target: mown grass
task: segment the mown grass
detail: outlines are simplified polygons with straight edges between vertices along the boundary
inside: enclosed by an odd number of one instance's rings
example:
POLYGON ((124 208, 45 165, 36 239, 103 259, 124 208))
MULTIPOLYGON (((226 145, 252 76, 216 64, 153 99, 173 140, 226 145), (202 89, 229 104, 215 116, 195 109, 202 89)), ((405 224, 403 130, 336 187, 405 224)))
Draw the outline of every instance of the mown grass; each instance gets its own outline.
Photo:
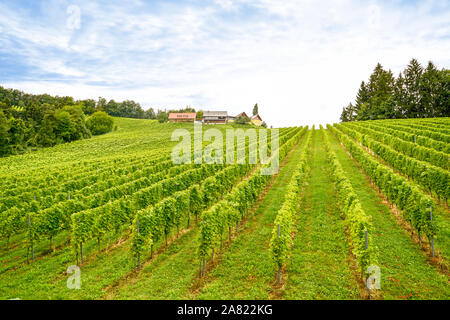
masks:
POLYGON ((14 298, 27 299, 94 299, 99 297, 105 284, 113 281, 131 270, 133 261, 130 259, 128 243, 115 247, 115 243, 126 236, 127 230, 119 235, 110 234, 103 242, 99 251, 97 243, 93 241, 88 242, 84 248, 86 262, 81 266, 82 278, 82 285, 80 290, 69 290, 66 285, 69 275, 65 274, 68 267, 75 264, 74 255, 70 246, 66 246, 54 252, 49 252, 44 255, 38 255, 35 261, 28 263, 24 261, 6 270, 0 274, 0 299, 10 299, 14 298))
POLYGON ((448 276, 439 272, 436 266, 428 263, 426 254, 411 239, 409 234, 399 225, 389 207, 383 201, 372 187, 369 182, 333 135, 329 133, 330 143, 350 181, 366 213, 372 217, 375 234, 374 241, 380 252, 379 261, 379 266, 381 270, 381 292, 384 299, 450 299, 450 288, 448 284, 448 276))

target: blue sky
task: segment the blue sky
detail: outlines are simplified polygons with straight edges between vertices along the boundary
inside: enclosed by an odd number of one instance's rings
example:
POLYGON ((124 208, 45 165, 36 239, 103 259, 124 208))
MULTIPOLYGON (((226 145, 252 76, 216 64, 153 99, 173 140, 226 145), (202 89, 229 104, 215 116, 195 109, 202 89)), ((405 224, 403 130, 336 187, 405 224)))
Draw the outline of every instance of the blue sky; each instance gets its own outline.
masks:
POLYGON ((190 105, 198 109, 227 110, 231 113, 250 112, 253 105, 258 102, 261 115, 270 125, 279 126, 330 123, 338 121, 342 107, 353 100, 361 80, 367 79, 377 62, 397 73, 414 57, 424 64, 431 59, 439 68, 450 67, 450 2, 436 0, 414 1, 362 1, 266 0, 112 1, 91 1, 83 0, 61 1, 31 1, 1 0, 0 8, 0 85, 19 89, 33 93, 45 93, 95 99, 100 96, 117 100, 132 99, 141 103, 144 108, 170 108, 190 105))

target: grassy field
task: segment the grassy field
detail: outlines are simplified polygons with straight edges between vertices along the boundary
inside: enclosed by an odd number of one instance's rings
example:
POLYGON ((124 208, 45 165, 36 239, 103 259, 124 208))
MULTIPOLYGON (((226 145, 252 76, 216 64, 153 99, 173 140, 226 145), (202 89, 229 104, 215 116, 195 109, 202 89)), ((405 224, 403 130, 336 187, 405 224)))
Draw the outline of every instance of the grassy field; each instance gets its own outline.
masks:
MULTIPOLYGON (((59 203, 75 203, 85 185, 65 186, 66 181, 81 181, 105 171, 100 180, 90 183, 97 188, 94 206, 103 207, 112 201, 132 199, 144 186, 138 185, 137 190, 114 192, 120 185, 101 183, 121 177, 128 181, 143 181, 150 175, 138 176, 149 160, 168 161, 172 147, 178 143, 170 140, 173 129, 186 129, 192 133, 192 124, 161 124, 155 121, 116 118, 118 130, 108 134, 15 156, 0 159, 1 195, 5 218, 12 201, 23 214, 22 228, 16 227, 10 238, 0 237, 0 299, 284 299, 330 299, 345 300, 366 299, 367 295, 353 251, 349 225, 337 203, 337 192, 327 157, 322 131, 312 129, 299 136, 280 165, 280 171, 272 177, 234 230, 225 230, 223 243, 206 262, 206 275, 199 277, 200 266, 199 247, 203 230, 201 214, 198 219, 182 220, 180 233, 172 226, 166 238, 155 238, 152 251, 147 246, 140 257, 141 269, 136 268, 136 258, 133 254, 134 246, 133 219, 117 228, 105 231, 98 244, 94 236, 83 242, 84 261, 81 265, 81 289, 72 290, 67 287, 67 268, 77 262, 72 241, 74 232, 66 221, 52 237, 42 236, 33 242, 35 259, 31 261, 30 244, 25 217, 35 189, 48 187, 64 197, 47 206, 55 206, 59 203), (294 214, 294 231, 287 261, 281 271, 281 284, 276 281, 276 270, 269 248, 275 220, 284 202, 287 188, 299 160, 306 152, 308 172, 300 192, 300 200, 294 214), (311 133, 311 146, 307 146, 305 137, 311 133), (105 196, 107 190, 111 190, 111 199, 105 196), (75 200, 66 197, 67 193, 72 194, 75 200)), ((429 239, 423 236, 421 245, 417 240, 417 231, 412 234, 409 225, 374 184, 368 175, 332 130, 326 128, 325 133, 333 151, 373 227, 373 245, 378 252, 377 265, 381 271, 381 289, 373 293, 374 299, 450 299, 450 291, 447 261, 449 210, 443 198, 439 199, 432 193, 430 198, 436 208, 436 222, 440 228, 435 239, 436 257, 431 257, 429 239)), ((256 172, 259 166, 252 166, 228 191, 218 195, 214 203, 222 202, 224 197, 256 172)), ((303 132, 294 128, 285 128, 279 131, 284 138, 303 132)), ((161 169, 164 177, 177 177, 176 167, 161 169)), ((441 132, 448 123, 444 121, 428 127, 430 131, 441 132)), ((389 166, 381 157, 362 149, 372 159, 384 166, 389 166)), ((411 185, 423 190, 416 178, 402 175, 411 185)), ((42 206, 36 213, 45 212, 44 197, 39 196, 36 201, 42 206)), ((235 126, 207 126, 224 131, 235 126)), ((430 154, 443 155, 442 151, 431 149, 430 154)), ((433 144, 424 138, 424 144, 433 144)))

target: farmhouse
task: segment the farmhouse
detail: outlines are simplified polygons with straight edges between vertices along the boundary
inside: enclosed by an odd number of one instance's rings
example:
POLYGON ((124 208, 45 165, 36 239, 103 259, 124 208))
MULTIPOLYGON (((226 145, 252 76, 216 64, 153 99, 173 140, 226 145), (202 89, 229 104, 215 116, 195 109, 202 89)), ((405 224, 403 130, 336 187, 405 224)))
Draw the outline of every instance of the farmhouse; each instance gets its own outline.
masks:
POLYGON ((250 118, 250 122, 255 125, 257 126, 261 126, 262 122, 262 121, 261 117, 257 114, 255 115, 254 115, 250 118))
POLYGON ((167 119, 171 122, 194 122, 196 118, 196 113, 169 113, 169 118, 167 119))
POLYGON ((244 112, 242 112, 236 116, 236 118, 243 117, 249 118, 247 114, 244 112))
POLYGON ((228 115, 227 111, 204 111, 203 122, 204 123, 222 124, 226 124, 227 123, 228 115))
POLYGON ((238 119, 240 117, 244 117, 249 118, 245 112, 241 112, 241 113, 235 116, 228 116, 228 122, 235 122, 237 118, 238 119))

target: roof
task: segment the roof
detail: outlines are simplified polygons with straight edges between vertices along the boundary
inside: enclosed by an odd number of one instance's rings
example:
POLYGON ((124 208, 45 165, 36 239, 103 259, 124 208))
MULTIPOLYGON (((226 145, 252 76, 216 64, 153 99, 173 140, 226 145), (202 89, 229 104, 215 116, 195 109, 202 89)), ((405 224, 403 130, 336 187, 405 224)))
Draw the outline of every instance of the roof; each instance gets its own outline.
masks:
POLYGON ((253 115, 251 118, 251 120, 260 119, 258 120, 262 121, 261 116, 260 118, 259 114, 255 114, 257 115, 253 115))
POLYGON ((182 119, 194 119, 194 121, 196 117, 196 113, 169 113, 169 120, 182 119))
POLYGON ((225 117, 223 116, 227 117, 228 115, 227 111, 204 111, 204 117, 225 117))
POLYGON ((249 118, 247 114, 244 112, 242 112, 236 116, 236 118, 241 117, 241 116, 249 118))

